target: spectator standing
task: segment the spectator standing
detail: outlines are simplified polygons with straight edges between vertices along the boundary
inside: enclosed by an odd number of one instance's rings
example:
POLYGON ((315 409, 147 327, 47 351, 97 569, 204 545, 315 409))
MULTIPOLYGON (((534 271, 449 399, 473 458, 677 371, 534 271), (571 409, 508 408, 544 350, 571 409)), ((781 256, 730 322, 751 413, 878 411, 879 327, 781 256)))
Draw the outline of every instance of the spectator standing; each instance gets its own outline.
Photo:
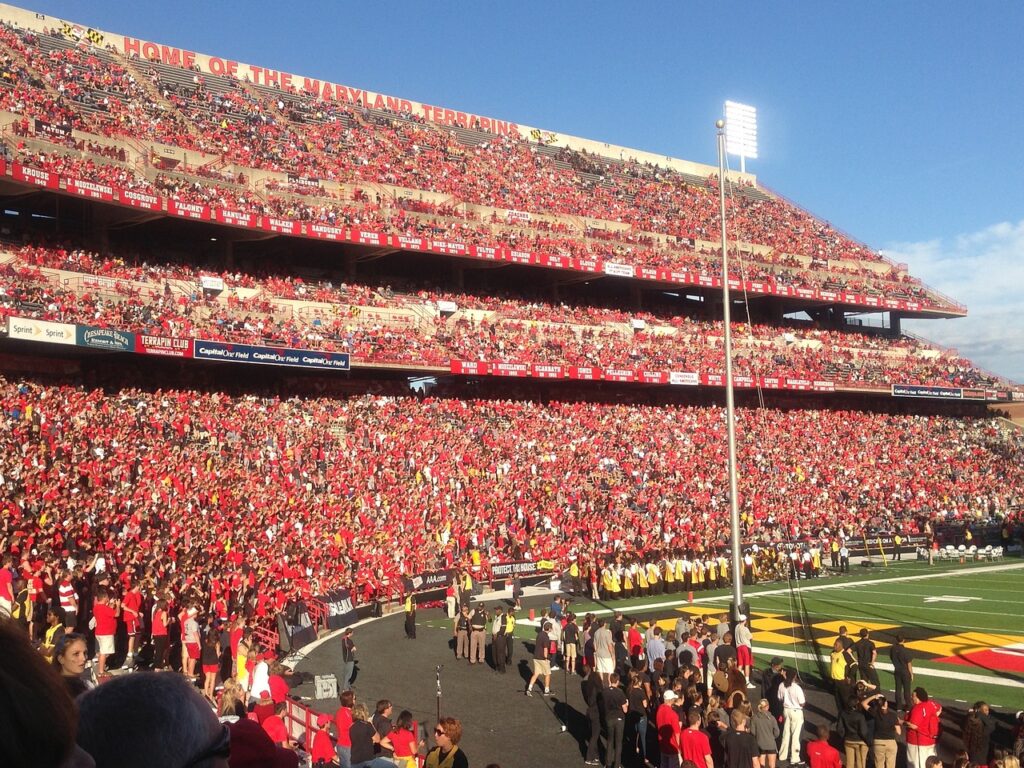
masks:
POLYGON ((58 596, 60 607, 64 610, 65 620, 65 626, 72 632, 77 625, 78 609, 78 596, 73 584, 70 570, 62 568, 58 586, 58 596))
POLYGON ((550 640, 548 632, 551 626, 550 621, 545 621, 536 638, 533 659, 533 673, 526 687, 526 696, 532 696, 532 687, 539 677, 544 677, 544 695, 550 695, 551 664, 550 659, 550 640))
POLYGON ((621 688, 618 674, 612 673, 609 687, 604 691, 606 720, 606 745, 605 764, 606 768, 618 768, 621 762, 625 725, 625 718, 628 707, 628 703, 626 695, 621 688))
POLYGON ((115 652, 115 635, 117 627, 117 617, 120 613, 120 608, 116 599, 112 601, 108 590, 102 587, 97 590, 91 625, 94 630, 97 644, 97 675, 102 678, 105 674, 107 658, 115 652))
POLYGON ((567 621, 562 631, 563 651, 565 668, 568 674, 572 675, 576 674, 576 667, 578 654, 580 635, 579 627, 576 622, 576 615, 570 611, 567 615, 567 621))
POLYGON ((905 644, 905 636, 898 633, 894 644, 890 647, 889 654, 894 669, 895 691, 895 699, 897 707, 909 712, 912 706, 911 693, 913 678, 913 660, 905 644))
POLYGON ((734 708, 730 714, 730 728, 722 734, 722 744, 725 754, 725 768, 759 768, 760 764, 758 747, 756 739, 749 731, 747 715, 739 708, 734 708))
POLYGON ((871 736, 864 710, 870 705, 871 697, 861 700, 853 700, 849 702, 845 710, 840 713, 839 722, 839 730, 844 740, 845 764, 846 768, 865 768, 871 742, 871 736))
POLYGON ((660 768, 679 768, 682 749, 680 718, 677 709, 678 695, 670 689, 664 692, 662 696, 663 702, 656 712, 656 724, 658 735, 658 742, 660 753, 660 768))
POLYGON ((786 681, 779 688, 778 695, 783 704, 784 721, 779 755, 779 759, 788 761, 791 766, 800 764, 800 741, 804 720, 804 708, 806 701, 804 693, 799 681, 796 669, 791 668, 786 671, 786 681))
POLYGON ((350 730, 354 721, 353 716, 353 707, 355 703, 355 692, 347 689, 339 694, 339 707, 335 714, 335 724, 337 736, 336 749, 339 765, 343 768, 351 768, 351 754, 352 744, 350 730))
POLYGON ((752 679, 753 656, 752 649, 752 634, 749 628, 747 616, 739 613, 734 635, 737 657, 737 665, 740 671, 744 676, 748 688, 757 688, 752 679))
POLYGON ((627 691, 628 708, 626 716, 626 737, 627 743, 632 745, 634 752, 645 765, 647 761, 647 714, 649 707, 649 701, 648 694, 643 684, 643 679, 638 671, 633 671, 630 676, 629 687, 627 691))
POLYGON ((586 712, 590 730, 585 759, 586 765, 599 765, 599 745, 602 721, 601 715, 604 687, 602 679, 596 669, 592 669, 582 683, 581 688, 582 695, 587 708, 586 712))
POLYGON ((598 673, 601 677, 603 684, 607 685, 610 674, 614 671, 615 663, 615 652, 613 636, 611 631, 607 626, 605 620, 602 618, 597 620, 597 628, 593 634, 595 664, 598 673))
POLYGON ((972 765, 983 766, 989 765, 990 747, 990 741, 996 725, 988 704, 983 701, 979 701, 968 711, 963 728, 963 737, 964 747, 970 758, 972 765))
POLYGON ((84 677, 88 659, 87 642, 85 635, 77 633, 66 633, 55 645, 52 664, 59 670, 62 679, 71 696, 76 697, 93 687, 84 677))
POLYGON ((342 642, 342 686, 343 690, 350 690, 355 670, 357 646, 355 644, 353 637, 353 631, 352 627, 346 627, 343 633, 342 642))
POLYGON ((662 632, 661 627, 656 625, 653 629, 651 638, 648 641, 646 647, 648 669, 649 673, 654 671, 654 662, 659 659, 664 659, 666 647, 664 640, 662 638, 662 632))
POLYGON ((393 703, 387 699, 381 699, 376 703, 374 715, 371 722, 380 738, 376 743, 377 747, 375 751, 377 755, 390 761, 393 756, 393 746, 390 740, 390 735, 394 728, 394 723, 390 720, 393 710, 393 703))
POLYGON ((871 710, 874 726, 872 752, 875 768, 895 768, 898 746, 897 738, 901 732, 901 728, 897 714, 889 705, 888 700, 880 694, 876 700, 877 704, 871 710))
POLYGON ((352 708, 352 714, 353 722, 349 730, 351 745, 351 768, 394 768, 393 763, 375 755, 376 751, 381 742, 381 737, 369 720, 369 712, 362 703, 355 703, 352 708))
POLYGON ((819 725, 816 731, 817 739, 808 742, 807 748, 809 768, 842 768, 839 751, 829 744, 830 732, 826 725, 819 725))
POLYGON ((926 690, 922 687, 915 687, 912 692, 912 707, 906 719, 907 762, 909 768, 925 768, 926 761, 934 756, 940 728, 939 719, 942 709, 936 702, 930 699, 926 690))
POLYGON ((687 715, 687 727, 680 732, 681 752, 682 759, 692 762, 698 768, 714 768, 711 746, 707 732, 701 729, 701 714, 696 708, 691 708, 687 715))
POLYGON ((331 721, 330 715, 320 714, 316 721, 317 730, 313 736, 310 754, 311 768, 326 768, 334 764, 335 750, 328 728, 331 721))
POLYGON ((462 735, 462 726, 460 721, 454 718, 447 717, 441 719, 434 731, 436 746, 427 753, 424 763, 425 768, 469 768, 468 758, 458 745, 462 735))
POLYGON ((753 712, 750 722, 750 729, 756 740, 761 760, 761 768, 776 768, 778 753, 778 739, 781 734, 778 721, 770 711, 768 699, 763 698, 758 702, 757 709, 753 712))

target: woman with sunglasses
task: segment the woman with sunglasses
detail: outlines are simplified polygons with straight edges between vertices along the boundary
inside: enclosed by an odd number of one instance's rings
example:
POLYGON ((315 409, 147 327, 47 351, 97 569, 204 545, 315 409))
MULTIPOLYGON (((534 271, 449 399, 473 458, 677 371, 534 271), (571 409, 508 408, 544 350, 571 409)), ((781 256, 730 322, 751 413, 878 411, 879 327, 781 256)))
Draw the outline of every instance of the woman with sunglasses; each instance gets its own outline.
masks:
POLYGON ((434 731, 434 736, 437 746, 428 752, 425 761, 425 768, 469 768, 468 758, 458 745, 462 735, 462 726, 459 720, 450 717, 441 719, 434 731))

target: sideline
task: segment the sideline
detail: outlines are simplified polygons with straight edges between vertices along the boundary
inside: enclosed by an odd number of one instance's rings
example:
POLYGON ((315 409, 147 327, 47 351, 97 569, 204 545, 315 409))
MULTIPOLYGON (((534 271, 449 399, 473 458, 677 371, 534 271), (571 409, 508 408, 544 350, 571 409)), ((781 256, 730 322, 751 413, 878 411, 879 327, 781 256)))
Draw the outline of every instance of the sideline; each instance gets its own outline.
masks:
MULTIPOLYGON (((959 671, 955 672, 919 666, 915 664, 913 671, 914 677, 922 676, 961 680, 968 682, 1012 688, 1024 689, 1024 681, 1013 680, 1000 677, 981 675, 959 671)), ((777 656, 807 661, 829 661, 830 655, 825 653, 816 654, 754 645, 753 650, 766 656, 777 656)), ((875 661, 875 668, 891 672, 895 669, 891 663, 875 661)))
MULTIPOLYGON (((888 578, 881 577, 856 581, 831 581, 803 586, 808 580, 800 580, 796 588, 797 592, 805 592, 835 589, 843 589, 869 585, 907 582, 949 577, 963 577, 978 573, 990 573, 1024 569, 1024 563, 1007 563, 1002 565, 983 566, 966 569, 954 569, 937 572, 888 578)), ((617 602, 614 608, 602 608, 586 611, 596 615, 613 614, 620 611, 631 610, 637 612, 695 604, 709 604, 731 599, 731 593, 706 597, 696 598, 692 601, 681 599, 651 603, 638 603, 627 601, 617 602)), ((744 597, 750 601, 760 597, 789 595, 791 590, 790 586, 761 590, 745 593, 744 597)), ((518 624, 536 626, 539 621, 519 620, 518 624)))
MULTIPOLYGON (((841 581, 821 583, 797 587, 802 592, 855 587, 867 585, 919 581, 937 578, 967 576, 974 574, 1010 571, 1024 569, 1024 563, 1007 563, 1003 564, 962 569, 955 569, 889 578, 875 578, 856 581, 841 581)), ((682 599, 644 604, 625 601, 616 604, 614 608, 599 608, 587 612, 597 615, 610 615, 621 610, 647 611, 696 604, 709 604, 731 599, 730 593, 714 596, 695 598, 692 602, 682 599)), ((338 629, 330 632, 287 656, 283 663, 297 670, 307 657, 324 644, 341 635, 344 629, 338 629)), ((790 586, 747 593, 746 597, 751 599, 761 596, 789 595, 790 586)), ((525 587, 524 598, 553 593, 549 588, 525 587)), ((539 620, 517 619, 517 626, 538 626, 539 620)), ((483 601, 501 599, 502 592, 493 592, 479 598, 483 601)), ((353 629, 380 619, 369 617, 350 625, 353 629)), ((1024 687, 1024 683, 1005 681, 1014 687, 1024 687)), ((800 653, 791 651, 785 652, 779 651, 778 656, 800 653)), ((987 677, 976 682, 994 682, 993 678, 987 677)), ((969 674, 956 675, 962 679, 970 679, 969 674)), ((775 649, 759 649, 769 653, 776 653, 775 649)), ((925 669, 914 670, 923 674, 925 669)), ((812 654, 805 654, 810 661, 812 654)), ((878 664, 884 670, 886 665, 878 664)))
MULTIPOLYGON (((387 617, 369 617, 342 628, 331 631, 327 634, 308 644, 298 651, 294 651, 283 659, 282 663, 296 670, 306 657, 316 650, 322 645, 341 635, 347 627, 354 629, 367 624, 387 617)), ((471 598, 471 602, 476 601, 484 602, 499 599, 511 599, 511 587, 505 590, 488 592, 485 598, 483 595, 471 598)), ((552 594, 551 589, 528 586, 523 589, 523 598, 533 597, 544 594, 552 594)))

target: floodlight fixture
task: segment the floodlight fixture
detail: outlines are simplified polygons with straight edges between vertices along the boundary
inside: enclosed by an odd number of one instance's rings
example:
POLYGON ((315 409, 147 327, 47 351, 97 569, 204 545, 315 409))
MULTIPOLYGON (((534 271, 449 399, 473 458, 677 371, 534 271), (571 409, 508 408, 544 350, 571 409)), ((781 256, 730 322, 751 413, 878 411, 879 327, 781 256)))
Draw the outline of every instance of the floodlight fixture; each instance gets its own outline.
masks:
POLYGON ((724 106, 725 118, 725 132, 726 150, 728 154, 739 155, 741 160, 741 172, 745 172, 745 159, 758 159, 757 136, 757 115, 755 107, 731 101, 726 101, 724 106))

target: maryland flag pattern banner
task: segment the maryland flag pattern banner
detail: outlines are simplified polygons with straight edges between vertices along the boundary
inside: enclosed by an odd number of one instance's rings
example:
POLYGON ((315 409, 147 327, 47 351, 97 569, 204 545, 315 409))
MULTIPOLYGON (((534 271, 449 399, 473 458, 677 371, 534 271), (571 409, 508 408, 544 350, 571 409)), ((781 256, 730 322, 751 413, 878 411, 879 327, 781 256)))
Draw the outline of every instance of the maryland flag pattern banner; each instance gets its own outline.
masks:
POLYGON ((101 48, 105 39, 102 33, 90 27, 88 28, 75 24, 61 21, 60 33, 65 37, 80 43, 87 43, 101 48))

